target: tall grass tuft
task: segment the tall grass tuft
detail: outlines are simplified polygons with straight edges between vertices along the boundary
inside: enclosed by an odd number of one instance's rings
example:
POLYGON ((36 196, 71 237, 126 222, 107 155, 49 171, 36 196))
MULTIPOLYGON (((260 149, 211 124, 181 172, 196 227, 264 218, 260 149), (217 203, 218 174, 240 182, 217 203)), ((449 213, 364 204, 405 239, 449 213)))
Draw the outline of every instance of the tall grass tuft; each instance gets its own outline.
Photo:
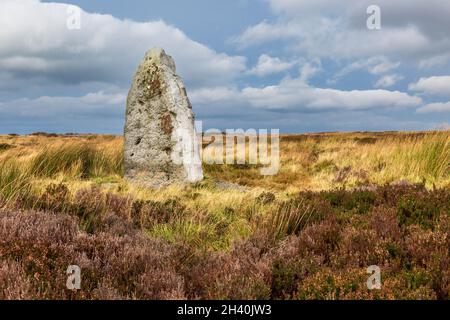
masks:
POLYGON ((448 134, 440 133, 436 133, 420 139, 415 138, 409 143, 402 145, 397 151, 404 169, 404 174, 419 176, 423 178, 431 178, 432 180, 436 180, 450 176, 450 137, 448 134))
POLYGON ((441 134, 436 134, 436 136, 424 141, 421 145, 416 159, 421 167, 422 171, 431 176, 437 179, 445 176, 450 175, 450 136, 441 134))
POLYGON ((87 178, 104 176, 117 174, 122 176, 123 165, 122 155, 120 151, 113 149, 98 148, 87 144, 72 144, 64 145, 43 150, 30 163, 31 171, 35 176, 44 177, 53 177, 59 174, 71 177, 87 178))
POLYGON ((309 222, 315 211, 313 207, 307 203, 302 199, 297 200, 292 200, 281 204, 271 213, 267 221, 266 226, 271 235, 273 240, 279 240, 289 235, 298 234, 309 222))
POLYGON ((31 190, 31 185, 29 171, 14 160, 8 160, 0 163, 0 196, 3 203, 7 204, 13 202, 18 199, 21 195, 25 195, 29 194, 31 190))

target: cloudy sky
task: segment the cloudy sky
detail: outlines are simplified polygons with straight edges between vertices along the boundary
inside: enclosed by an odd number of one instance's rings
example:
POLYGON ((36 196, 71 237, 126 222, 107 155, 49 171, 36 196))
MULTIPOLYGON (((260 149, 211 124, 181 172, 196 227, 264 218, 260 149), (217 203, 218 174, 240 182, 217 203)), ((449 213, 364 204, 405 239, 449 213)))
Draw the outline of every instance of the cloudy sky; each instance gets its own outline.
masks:
POLYGON ((123 128, 126 95, 136 68, 147 50, 155 46, 163 47, 175 60, 178 71, 184 80, 198 120, 203 120, 203 128, 277 128, 284 132, 376 130, 423 130, 441 128, 450 124, 450 1, 434 0, 229 0, 169 0, 165 1, 133 0, 67 0, 63 1, 15 0, 0 0, 0 133, 26 133, 38 131, 120 133, 123 128), (369 30, 366 25, 367 7, 376 3, 381 9, 381 30, 369 30), (71 16, 69 4, 82 8, 80 29, 69 29, 66 24, 71 16))

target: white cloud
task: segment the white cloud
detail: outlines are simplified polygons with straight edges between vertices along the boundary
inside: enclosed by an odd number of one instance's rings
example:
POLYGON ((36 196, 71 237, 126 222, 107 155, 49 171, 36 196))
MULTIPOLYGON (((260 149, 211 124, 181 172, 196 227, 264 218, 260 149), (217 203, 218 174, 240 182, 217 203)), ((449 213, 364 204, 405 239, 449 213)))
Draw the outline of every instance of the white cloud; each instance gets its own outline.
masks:
POLYGON ((215 87, 213 88, 202 88, 190 91, 188 94, 189 98, 193 105, 200 104, 210 104, 219 102, 228 104, 234 102, 239 102, 239 92, 236 88, 222 87, 215 87))
POLYGON ((242 93, 252 106, 271 109, 288 109, 297 108, 307 110, 314 110, 318 111, 331 109, 344 110, 356 110, 377 109, 393 107, 414 107, 420 105, 422 101, 421 99, 398 91, 376 90, 354 90, 348 91, 324 88, 316 88, 304 83, 301 79, 285 79, 278 85, 259 88, 250 87, 243 89, 242 93))
POLYGON ((300 112, 321 112, 329 110, 366 110, 373 109, 377 110, 381 109, 403 107, 416 107, 422 104, 421 98, 409 95, 405 93, 397 91, 379 90, 352 90, 348 91, 325 88, 317 88, 310 85, 305 81, 304 77, 300 76, 297 78, 286 78, 276 85, 261 87, 262 88, 248 86, 241 90, 226 88, 216 88, 212 90, 203 90, 195 91, 190 94, 192 100, 198 105, 204 105, 211 106, 215 104, 220 105, 228 104, 239 105, 243 107, 253 107, 261 109, 284 112, 288 110, 300 112))
POLYGON ((253 74, 259 76, 264 76, 279 73, 290 69, 298 62, 289 62, 283 61, 277 57, 272 57, 263 53, 258 60, 258 64, 253 68, 249 72, 249 74, 253 74))
POLYGON ((439 113, 446 112, 450 112, 450 102, 445 102, 447 103, 434 103, 428 104, 418 109, 417 108, 417 113, 432 113, 436 112, 439 113))
POLYGON ((277 24, 271 24, 265 21, 258 24, 247 28, 242 34, 232 38, 231 42, 235 44, 242 49, 252 46, 279 39, 295 37, 298 35, 299 30, 295 24, 290 25, 288 24, 281 25, 277 24))
POLYGON ((444 30, 450 30, 450 2, 443 2, 439 0, 421 1, 399 0, 380 0, 376 3, 381 7, 382 27, 381 31, 371 31, 366 28, 366 8, 373 3, 369 0, 349 0, 344 3, 337 0, 269 0, 273 12, 279 17, 273 24, 265 21, 248 28, 240 35, 234 38, 234 42, 239 46, 244 47, 261 44, 270 41, 288 39, 285 45, 285 49, 311 56, 335 59, 345 59, 364 58, 381 55, 392 56, 395 60, 402 59, 423 66, 431 66, 436 63, 449 62, 450 56, 441 53, 450 51, 450 34, 444 30))
POLYGON ((439 54, 426 58, 420 60, 418 65, 420 69, 427 69, 438 66, 443 66, 447 64, 450 60, 450 53, 442 53, 444 54, 439 54))
POLYGON ((450 96, 450 76, 435 76, 431 77, 425 78, 420 78, 417 83, 413 83, 409 85, 409 90, 434 95, 450 96))
POLYGON ((322 67, 321 62, 319 59, 315 59, 310 62, 307 62, 302 65, 300 69, 300 75, 299 80, 302 82, 307 83, 309 80, 311 78, 322 70, 322 67))
POLYGON ((450 123, 446 122, 444 122, 439 124, 438 124, 436 128, 437 130, 441 130, 445 131, 450 130, 450 123))
MULTIPOLYGON (((404 118, 407 112, 401 114, 398 122, 389 113, 390 108, 406 108, 424 106, 416 112, 447 111, 447 103, 424 105, 421 98, 397 91, 381 90, 342 90, 312 86, 308 81, 319 72, 327 71, 329 61, 323 60, 326 69, 322 71, 321 58, 348 63, 341 71, 341 76, 363 69, 378 79, 376 86, 387 88, 400 80, 398 68, 412 62, 424 68, 448 62, 450 49, 449 22, 450 2, 444 4, 436 0, 420 1, 378 1, 382 8, 382 31, 373 33, 365 28, 367 0, 350 0, 344 6, 340 0, 268 0, 278 17, 274 22, 263 21, 249 28, 233 40, 241 48, 262 44, 268 41, 277 41, 277 47, 264 51, 275 55, 295 57, 291 60, 284 60, 274 56, 261 55, 256 66, 249 71, 246 66, 246 57, 217 52, 191 39, 179 29, 162 21, 139 22, 119 19, 110 15, 82 12, 82 29, 70 31, 66 28, 67 4, 43 3, 37 0, 0 0, 0 89, 3 97, 0 103, 0 129, 13 132, 15 128, 39 127, 43 130, 90 131, 121 132, 126 92, 134 72, 145 51, 154 46, 164 47, 175 59, 180 74, 187 84, 189 96, 195 108, 218 121, 232 121, 246 125, 263 120, 266 124, 291 122, 294 128, 299 122, 290 114, 300 112, 303 119, 316 118, 316 128, 330 127, 320 125, 324 118, 337 122, 330 125, 334 128, 402 128, 403 124, 412 128, 419 128, 422 122, 404 118), (298 78, 286 78, 278 83, 259 86, 235 80, 250 74, 264 76, 287 71, 294 67, 299 69, 298 78), (37 98, 17 99, 19 90, 25 91, 27 96, 54 95, 37 98), (372 111, 369 119, 367 110, 376 111, 383 108, 384 116, 377 119, 372 111)), ((420 92, 448 92, 446 87, 423 88, 418 84, 413 90, 420 92)), ((310 124, 306 120, 301 122, 307 128, 310 124)))
POLYGON ((120 112, 125 109, 119 105, 124 105, 126 100, 126 96, 125 92, 108 92, 101 91, 86 94, 80 97, 58 96, 43 96, 35 99, 23 98, 1 103, 0 106, 0 116, 5 118, 9 115, 17 115, 27 117, 34 117, 39 118, 63 116, 68 117, 75 114, 81 116, 92 114, 117 114, 118 109, 120 112))
POLYGON ((373 85, 377 88, 386 88, 394 86, 397 82, 398 82, 405 78, 404 77, 398 74, 389 74, 391 75, 386 75, 377 80, 377 82, 373 85))
POLYGON ((372 66, 369 66, 369 73, 377 75, 382 74, 397 68, 400 66, 400 62, 393 63, 387 59, 383 59, 379 62, 372 66))
POLYGON ((3 132, 27 132, 42 131, 65 132, 102 132, 106 133, 117 132, 123 128, 123 124, 126 96, 126 91, 117 89, 109 89, 111 90, 94 92, 81 96, 43 96, 35 99, 23 98, 0 103, 0 127, 3 132))
POLYGON ((292 52, 308 55, 310 57, 316 57, 334 59, 352 59, 383 55, 394 55, 395 59, 416 57, 424 59, 440 54, 442 45, 437 46, 419 29, 415 25, 384 27, 382 32, 376 32, 361 28, 349 28, 344 22, 346 18, 334 19, 319 16, 301 20, 281 20, 270 25, 267 21, 248 28, 240 35, 232 39, 239 48, 246 48, 277 40, 287 40, 286 49, 292 52))
POLYGON ((333 83, 337 81, 338 79, 356 71, 364 70, 373 75, 380 75, 382 74, 398 68, 400 66, 400 62, 393 62, 388 58, 384 56, 376 56, 365 59, 360 59, 353 62, 349 64, 337 72, 333 77, 331 81, 333 83))
POLYGON ((163 47, 176 60, 179 73, 183 76, 189 87, 213 86, 228 83, 246 71, 246 58, 239 56, 231 56, 222 53, 218 53, 204 45, 190 39, 180 30, 161 21, 139 22, 118 19, 110 15, 81 12, 81 30, 68 30, 66 25, 68 5, 56 3, 42 3, 37 0, 1 0, 0 5, 0 78, 11 78, 21 80, 39 78, 41 82, 67 83, 98 82, 121 84, 129 84, 133 73, 147 50, 155 46, 163 47))
POLYGON ((244 48, 262 44, 270 41, 287 39, 289 43, 286 48, 292 51, 314 57, 337 59, 349 59, 382 55, 396 55, 397 58, 402 57, 428 54, 433 45, 427 37, 416 27, 412 25, 401 27, 384 27, 382 32, 375 32, 362 28, 350 28, 342 23, 345 19, 337 20, 320 16, 302 20, 279 21, 271 25, 266 22, 258 24, 247 29, 233 40, 240 48, 244 48))

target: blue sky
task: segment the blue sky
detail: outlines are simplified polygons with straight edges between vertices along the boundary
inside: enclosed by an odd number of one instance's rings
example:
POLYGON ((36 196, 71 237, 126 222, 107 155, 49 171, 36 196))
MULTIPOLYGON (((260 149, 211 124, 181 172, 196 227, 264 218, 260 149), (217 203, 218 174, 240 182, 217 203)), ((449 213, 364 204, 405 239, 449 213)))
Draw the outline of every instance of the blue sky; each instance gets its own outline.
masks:
POLYGON ((130 1, 105 0, 40 1, 36 0, 1 0, 0 5, 0 133, 27 133, 36 131, 122 133, 126 95, 137 66, 147 50, 155 46, 163 47, 175 60, 179 74, 184 79, 197 119, 203 121, 203 128, 232 128, 279 129, 284 132, 352 131, 361 130, 425 130, 450 127, 450 3, 437 0, 398 1, 376 0, 381 10, 381 30, 369 30, 366 25, 367 7, 374 1, 348 0, 345 6, 339 0, 241 0, 229 1, 207 0, 130 1), (69 4, 81 8, 81 29, 69 31, 67 24, 69 4))

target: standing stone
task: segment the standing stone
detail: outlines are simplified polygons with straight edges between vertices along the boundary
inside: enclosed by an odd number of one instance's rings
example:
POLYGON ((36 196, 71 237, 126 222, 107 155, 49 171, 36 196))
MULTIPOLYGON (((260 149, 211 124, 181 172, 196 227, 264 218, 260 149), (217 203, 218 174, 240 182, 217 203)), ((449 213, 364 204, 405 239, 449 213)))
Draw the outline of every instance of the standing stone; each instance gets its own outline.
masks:
POLYGON ((127 100, 125 132, 125 148, 124 152, 125 168, 125 178, 132 182, 143 186, 154 187, 177 183, 188 183, 203 180, 203 175, 199 150, 198 138, 195 131, 192 107, 188 99, 185 87, 180 77, 176 75, 175 63, 172 58, 159 48, 153 48, 146 54, 135 75, 127 100))

